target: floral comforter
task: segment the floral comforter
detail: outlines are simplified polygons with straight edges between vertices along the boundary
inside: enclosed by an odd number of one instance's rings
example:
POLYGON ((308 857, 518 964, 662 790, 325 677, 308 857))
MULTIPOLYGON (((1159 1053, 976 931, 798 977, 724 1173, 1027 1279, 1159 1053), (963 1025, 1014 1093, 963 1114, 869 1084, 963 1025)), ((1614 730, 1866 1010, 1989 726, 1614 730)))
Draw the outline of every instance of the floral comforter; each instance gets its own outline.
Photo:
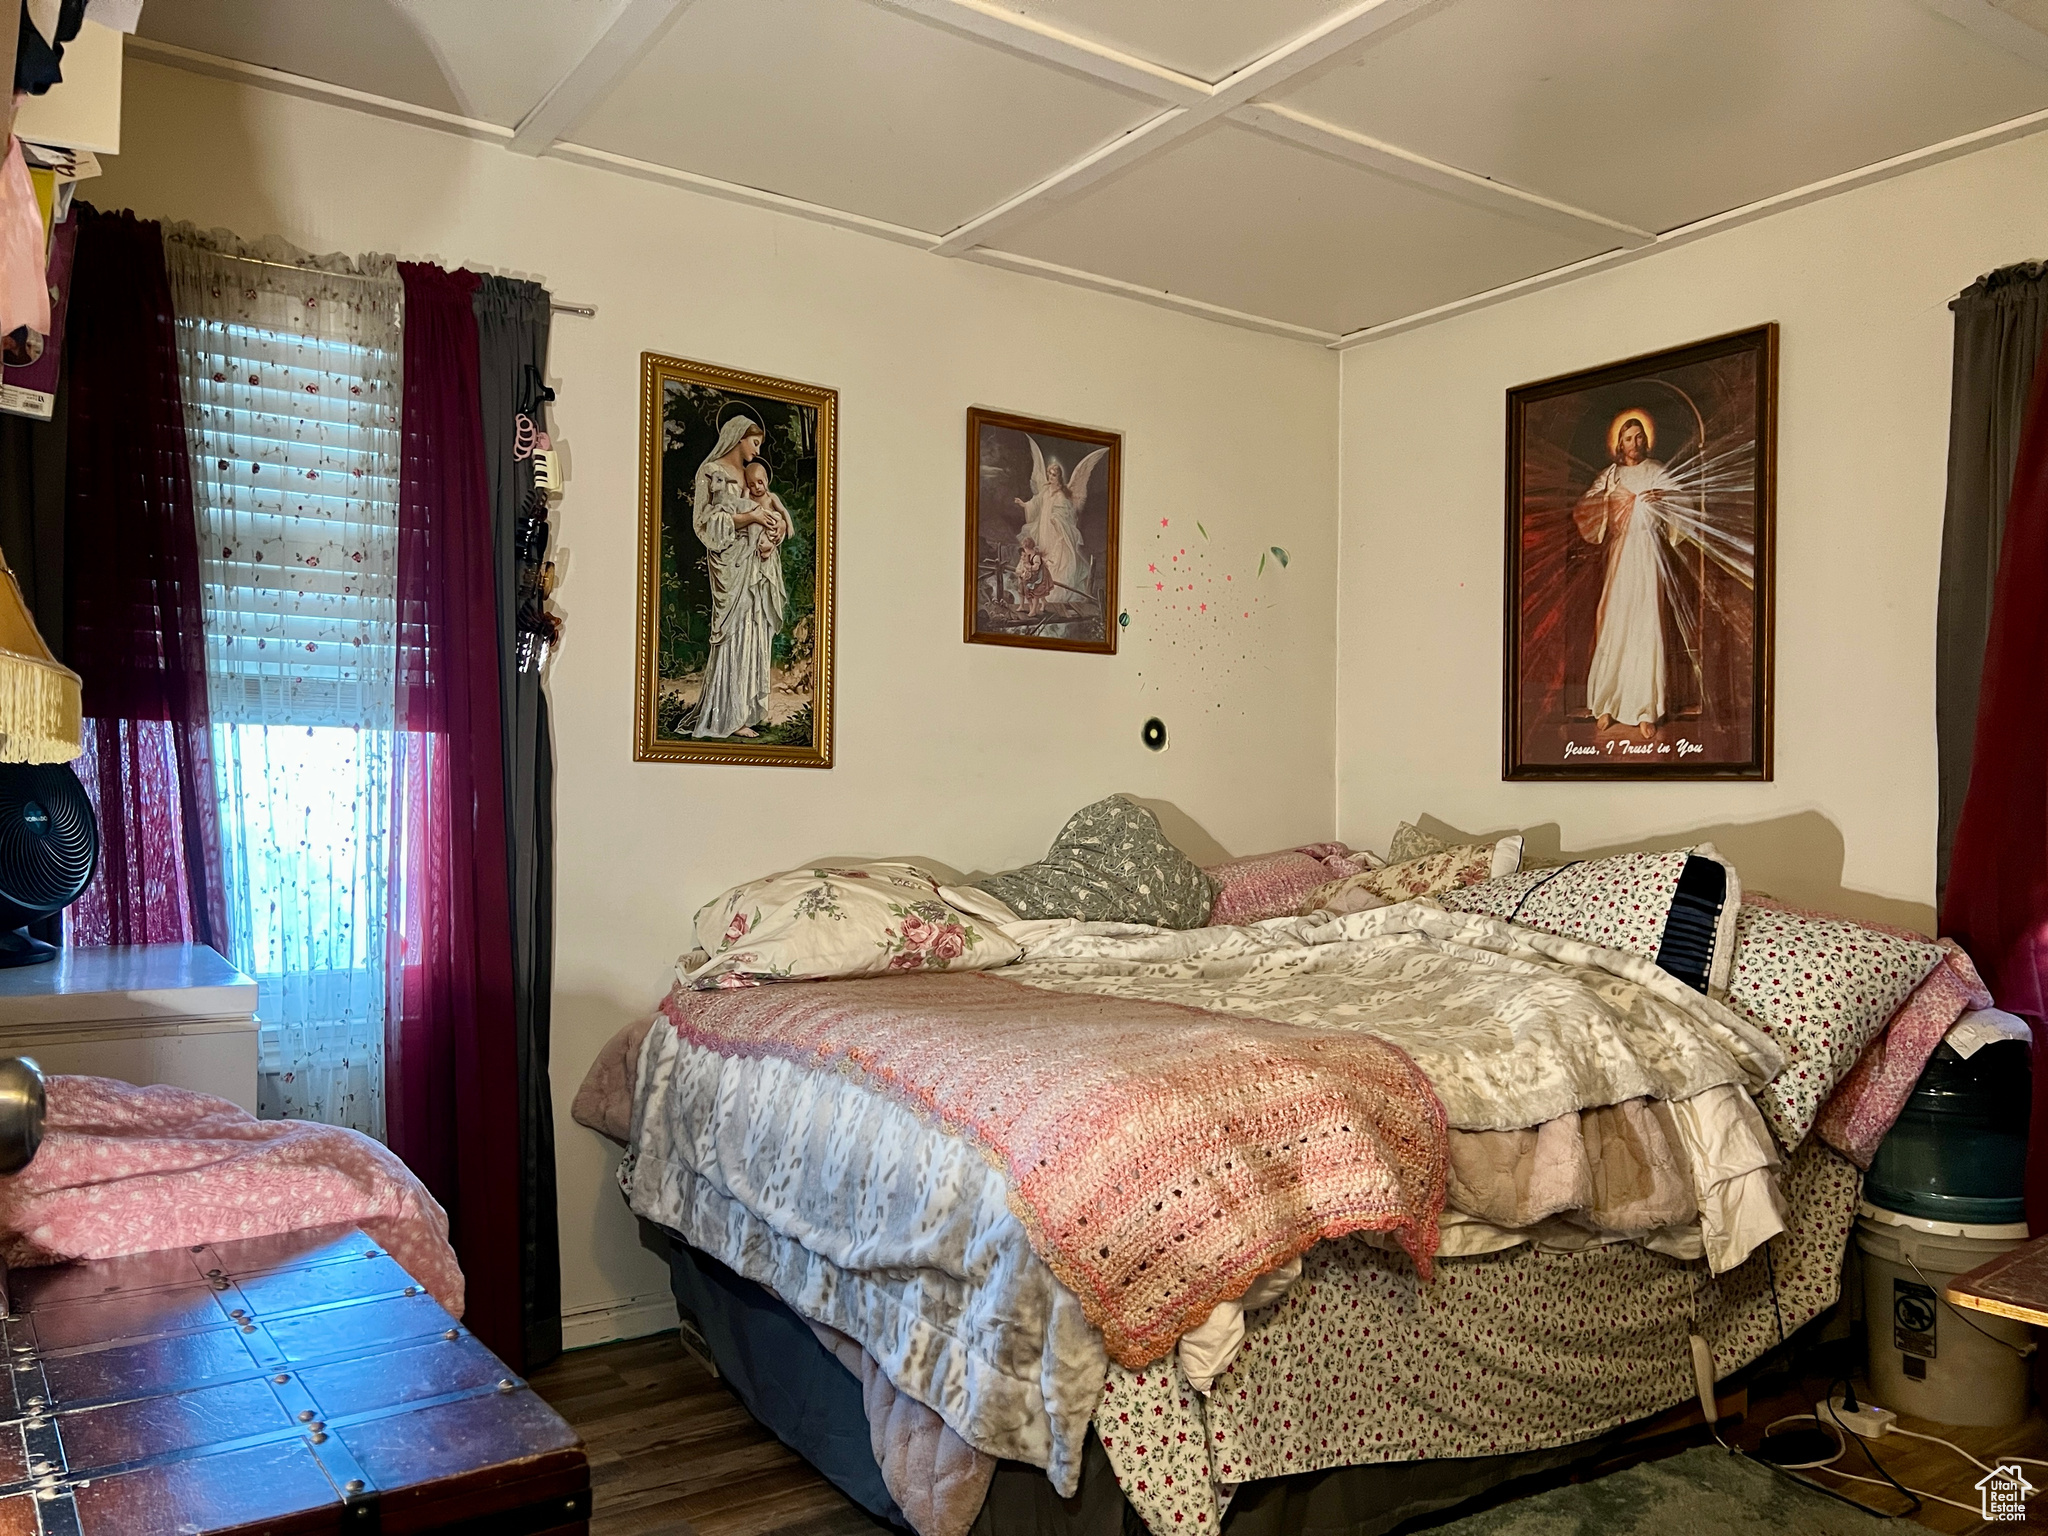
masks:
MULTIPOLYGON (((1083 1439, 1110 1370, 1101 1335, 1035 1252, 1002 1178, 969 1142, 840 1072, 775 1056, 728 1055, 688 1040, 659 1018, 640 1053, 629 1155, 619 1176, 634 1209, 775 1292, 802 1314, 856 1339, 896 1382, 979 1450, 1044 1466, 1064 1493, 1075 1486, 1083 1439)), ((1002 974, 1035 987, 1128 997, 1377 1035, 1401 1047, 1429 1077, 1457 1126, 1510 1130, 1628 1099, 1683 1100, 1729 1084, 1753 1089, 1778 1069, 1776 1048, 1746 1021, 1677 983, 1648 962, 1478 916, 1406 904, 1327 921, 1300 919, 1184 933, 1084 924, 1047 924, 1021 936, 1026 959, 1002 974)))
POLYGON ((1250 926, 1174 931, 1109 924, 1064 923, 1024 937, 1023 960, 1002 974, 1036 987, 1153 1000, 1275 1022, 1368 1032, 1406 1051, 1442 1098, 1449 1126, 1464 1130, 1517 1130, 1579 1111, 1632 1099, 1683 1100, 1723 1084, 1758 1090, 1781 1069, 1785 1057, 1763 1032, 1741 1015, 1693 990, 1646 959, 1513 925, 1483 914, 1453 913, 1421 901, 1339 916, 1278 919, 1250 926))

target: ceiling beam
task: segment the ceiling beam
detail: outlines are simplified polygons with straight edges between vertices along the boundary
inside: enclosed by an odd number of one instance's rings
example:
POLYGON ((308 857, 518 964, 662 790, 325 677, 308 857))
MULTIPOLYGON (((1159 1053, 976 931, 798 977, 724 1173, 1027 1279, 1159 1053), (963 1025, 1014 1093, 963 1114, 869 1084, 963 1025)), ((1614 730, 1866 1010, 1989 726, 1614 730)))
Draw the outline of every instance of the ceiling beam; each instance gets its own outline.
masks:
POLYGON ((2048 109, 2016 118, 1743 205, 1663 233, 1648 245, 1598 255, 1415 313, 1348 332, 1331 345, 1339 351, 1367 344, 1609 270, 1782 213, 2002 144, 2048 131, 2048 109))
POLYGON ((1126 298, 1210 320, 1289 339, 1334 346, 1341 338, 1334 332, 1242 311, 1183 295, 990 247, 978 247, 966 253, 963 259, 1126 298))
POLYGON ((1208 99, 1213 89, 1208 83, 1131 54, 1048 25, 1022 13, 984 0, 869 0, 881 8, 899 12, 978 41, 1170 105, 1191 105, 1208 99))
MULTIPOLYGON (((287 94, 451 134, 505 145, 514 131, 503 126, 390 99, 338 85, 129 35, 125 40, 130 56, 197 74, 287 94)), ((791 197, 574 143, 560 141, 547 150, 545 157, 717 198, 929 251, 938 242, 938 235, 791 197)), ((1013 253, 979 247, 969 255, 973 261, 1297 341, 1328 346, 1340 339, 1334 333, 1246 312, 1013 253)))
POLYGON ((504 145, 514 131, 501 125, 271 68, 202 52, 129 33, 124 36, 124 56, 192 73, 338 106, 395 121, 423 126, 473 139, 504 145))
POLYGON ((1637 247, 1653 243, 1654 233, 1454 167, 1324 121, 1277 103, 1253 103, 1233 111, 1231 119, 1262 133, 1319 154, 1449 196, 1461 202, 1576 238, 1601 240, 1612 246, 1637 247))
MULTIPOLYGON (((513 129, 344 87, 130 35, 124 40, 131 56, 198 74, 254 86, 470 138, 507 145, 513 129)), ((936 234, 791 197, 570 142, 558 142, 546 150, 545 157, 724 200, 929 251, 939 238, 936 234)), ((969 253, 972 260, 989 266, 1141 302, 1158 308, 1301 342, 1327 347, 1339 339, 1334 333, 1004 251, 982 248, 969 253)))
POLYGON ((1919 0, 1924 8, 1944 17, 1993 46, 2038 68, 2048 69, 2048 35, 1987 0, 1919 0))
POLYGON ((565 136, 597 106, 679 17, 691 0, 629 0, 582 56, 516 126, 508 147, 527 155, 540 155, 565 136))
POLYGON ((816 223, 849 230, 928 251, 938 237, 929 232, 698 173, 665 166, 573 142, 558 142, 546 151, 546 158, 613 172, 775 212, 789 214, 816 223))
POLYGON ((1115 140, 1083 156, 1013 198, 949 232, 933 249, 943 255, 959 255, 1040 214, 1048 207, 1125 170, 1336 55, 1358 46, 1441 0, 1360 0, 1216 84, 1205 98, 1191 105, 1170 108, 1115 140))

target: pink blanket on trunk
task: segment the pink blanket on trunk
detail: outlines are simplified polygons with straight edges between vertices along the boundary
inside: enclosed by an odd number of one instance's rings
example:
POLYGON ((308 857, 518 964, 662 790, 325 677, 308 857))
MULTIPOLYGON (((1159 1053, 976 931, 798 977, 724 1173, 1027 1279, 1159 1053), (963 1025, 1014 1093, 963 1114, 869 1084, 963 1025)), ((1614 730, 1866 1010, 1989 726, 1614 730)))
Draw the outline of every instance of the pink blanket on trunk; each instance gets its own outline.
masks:
POLYGON ((1137 1369, 1162 1356, 1221 1301, 1239 1298, 1255 1278, 1320 1241, 1363 1230, 1395 1232, 1427 1279, 1446 1187, 1447 1141, 1443 1107, 1425 1077, 1401 1050, 1369 1034, 1254 1021, 1172 1004, 1041 990, 977 971, 800 983, 714 992, 675 987, 661 1009, 683 1040, 726 1056, 769 1056, 848 1073, 974 1142, 1007 1177, 1011 1205, 1049 1269, 1074 1292, 1116 1361, 1137 1369))
POLYGON ((464 1278, 447 1239, 447 1216, 419 1181, 388 1149, 355 1131, 305 1121, 259 1121, 228 1101, 178 1088, 133 1086, 109 1079, 60 1075, 49 1078, 45 1141, 28 1168, 0 1179, 0 1258, 20 1266, 124 1255, 352 1222, 380 1244, 455 1317, 464 1309, 464 1278))

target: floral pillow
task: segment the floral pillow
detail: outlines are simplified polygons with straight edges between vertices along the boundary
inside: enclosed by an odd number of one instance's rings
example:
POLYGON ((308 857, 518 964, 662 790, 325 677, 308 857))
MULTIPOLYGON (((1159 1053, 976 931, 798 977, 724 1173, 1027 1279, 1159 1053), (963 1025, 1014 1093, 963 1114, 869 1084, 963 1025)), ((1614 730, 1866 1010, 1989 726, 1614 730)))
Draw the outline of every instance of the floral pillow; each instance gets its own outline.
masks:
POLYGON ((1745 904, 1737 918, 1734 962, 1727 1000, 1764 1029, 1787 1055, 1787 1066, 1756 1098, 1779 1143, 1789 1150, 1803 1143, 1835 1086, 1852 1070, 1861 1053, 1947 954, 1935 941, 1872 928, 1854 921, 1745 904))
POLYGON ((1708 843, 1691 850, 1630 854, 1523 872, 1445 894, 1441 904, 1453 910, 1485 913, 1524 926, 1650 959, 1697 990, 1719 997, 1728 989, 1741 891, 1738 874, 1708 843))
POLYGON ((1042 861, 978 881, 977 888, 994 896, 1024 919, 1070 918, 1181 929, 1200 927, 1207 921, 1216 894, 1209 876, 1168 840, 1151 812, 1120 794, 1085 807, 1069 820, 1042 861))
POLYGON ((1402 822, 1397 827, 1389 846, 1386 863, 1391 864, 1410 862, 1447 851, 1452 845, 1443 839, 1428 833, 1408 822, 1402 822))
POLYGON ((1309 893, 1324 885, 1377 867, 1379 862, 1371 853, 1352 850, 1341 843, 1323 843, 1232 860, 1204 867, 1218 892, 1207 920, 1211 926, 1245 924, 1296 914, 1309 893))
POLYGON ((707 958, 679 969, 686 984, 697 989, 749 986, 771 981, 852 976, 899 971, 987 969, 1017 960, 1021 949, 990 922, 987 902, 968 896, 964 905, 927 872, 908 862, 880 861, 799 869, 739 885, 699 910, 695 920, 695 940, 707 958))
POLYGON ((1438 895, 1506 875, 1519 868, 1523 838, 1518 834, 1490 843, 1454 846, 1404 862, 1391 864, 1318 887, 1297 910, 1305 915, 1323 910, 1342 912, 1438 895))

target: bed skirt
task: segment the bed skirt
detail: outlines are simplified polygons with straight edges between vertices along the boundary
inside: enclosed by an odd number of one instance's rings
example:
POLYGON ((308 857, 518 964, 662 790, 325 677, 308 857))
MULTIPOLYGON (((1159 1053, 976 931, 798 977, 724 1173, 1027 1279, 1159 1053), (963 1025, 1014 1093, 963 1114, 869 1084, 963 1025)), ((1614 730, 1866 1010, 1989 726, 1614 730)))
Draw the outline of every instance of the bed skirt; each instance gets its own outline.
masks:
MULTIPOLYGON (((703 1337, 722 1377, 752 1415, 868 1513, 907 1529, 902 1513, 886 1489, 871 1449, 860 1383, 815 1337, 803 1319, 771 1293, 668 1232, 671 1282, 681 1313, 703 1337)), ((1231 1536, 1380 1536, 1408 1520, 1459 1504, 1509 1479, 1550 1471, 1599 1452, 1622 1432, 1571 1445, 1497 1456, 1355 1465, 1242 1485, 1222 1527, 1231 1536)), ((971 1536, 1144 1536, 1145 1524, 1122 1494, 1106 1453, 1091 1430, 1087 1439, 1080 1487, 1074 1499, 1060 1499, 1041 1468, 1001 1461, 971 1536)))

